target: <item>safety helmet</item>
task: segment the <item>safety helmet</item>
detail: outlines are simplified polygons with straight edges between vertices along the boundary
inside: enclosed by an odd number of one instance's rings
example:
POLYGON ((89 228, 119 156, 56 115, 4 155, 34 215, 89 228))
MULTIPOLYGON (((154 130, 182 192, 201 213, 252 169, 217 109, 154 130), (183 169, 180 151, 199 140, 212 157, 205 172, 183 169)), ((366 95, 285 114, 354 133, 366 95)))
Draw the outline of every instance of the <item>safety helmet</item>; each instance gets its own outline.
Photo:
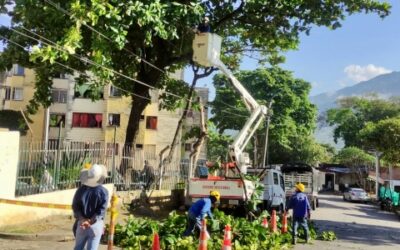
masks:
POLYGON ((301 183, 299 183, 294 187, 301 192, 304 192, 305 188, 305 186, 301 183))
POLYGON ((216 201, 219 201, 220 199, 220 193, 219 192, 215 190, 211 190, 210 192, 210 196, 214 196, 216 199, 216 201))

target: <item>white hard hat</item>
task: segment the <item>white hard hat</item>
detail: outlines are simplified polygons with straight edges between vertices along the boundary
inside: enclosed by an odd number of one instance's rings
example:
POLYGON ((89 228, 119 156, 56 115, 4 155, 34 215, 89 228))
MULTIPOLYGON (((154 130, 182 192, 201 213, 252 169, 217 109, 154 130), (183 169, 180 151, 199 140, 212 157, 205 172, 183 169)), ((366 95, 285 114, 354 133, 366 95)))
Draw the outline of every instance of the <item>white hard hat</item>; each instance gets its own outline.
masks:
POLYGON ((82 184, 91 187, 95 187, 102 184, 107 176, 107 171, 105 165, 94 164, 88 168, 83 169, 80 174, 80 179, 82 184))

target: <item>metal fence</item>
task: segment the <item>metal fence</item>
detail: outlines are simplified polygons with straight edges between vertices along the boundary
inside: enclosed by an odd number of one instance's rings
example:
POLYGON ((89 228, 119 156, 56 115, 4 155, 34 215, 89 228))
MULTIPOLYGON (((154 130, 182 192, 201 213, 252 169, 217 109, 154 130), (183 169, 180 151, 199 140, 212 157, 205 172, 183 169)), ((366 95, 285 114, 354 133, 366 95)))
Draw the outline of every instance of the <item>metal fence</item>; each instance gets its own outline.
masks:
POLYGON ((107 167, 108 173, 106 183, 113 183, 118 191, 125 190, 156 189, 164 189, 169 190, 183 187, 187 176, 188 162, 182 161, 176 156, 168 165, 164 161, 161 165, 159 157, 155 152, 155 148, 144 148, 140 149, 128 146, 118 148, 123 143, 116 144, 100 142, 86 142, 66 141, 59 143, 55 141, 49 143, 46 151, 44 142, 21 142, 20 149, 15 196, 21 196, 67 189, 75 188, 80 185, 79 174, 85 163, 94 163, 103 164, 107 167))

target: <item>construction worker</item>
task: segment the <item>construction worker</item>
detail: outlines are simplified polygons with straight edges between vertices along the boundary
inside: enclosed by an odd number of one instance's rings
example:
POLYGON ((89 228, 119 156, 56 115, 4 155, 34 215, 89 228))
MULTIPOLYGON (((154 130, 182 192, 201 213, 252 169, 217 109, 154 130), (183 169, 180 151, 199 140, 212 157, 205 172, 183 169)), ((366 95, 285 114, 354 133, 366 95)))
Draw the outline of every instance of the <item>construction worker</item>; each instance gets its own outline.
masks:
POLYGON ((208 198, 204 198, 200 199, 193 204, 192 205, 189 210, 188 215, 188 222, 187 227, 183 235, 184 236, 188 236, 192 234, 196 227, 200 230, 201 230, 201 221, 207 216, 213 219, 211 209, 214 204, 220 200, 220 193, 217 191, 210 191, 210 194, 208 198))
POLYGON ((81 185, 77 190, 74 196, 72 207, 74 216, 76 220, 73 227, 73 232, 75 236, 75 245, 74 250, 81 250, 85 249, 90 250, 97 250, 99 246, 101 237, 104 229, 104 221, 108 200, 108 191, 101 185, 107 176, 107 171, 105 166, 94 164, 95 165, 87 164, 80 174, 81 185), (88 248, 84 248, 86 244, 88 248))
POLYGON ((209 19, 208 17, 204 17, 202 21, 203 22, 199 24, 195 30, 195 31, 197 34, 202 33, 207 33, 211 32, 211 27, 209 23, 209 19))
POLYGON ((305 240, 307 244, 309 242, 310 236, 307 219, 310 219, 310 213, 311 209, 309 201, 306 194, 304 194, 305 187, 302 183, 298 183, 295 187, 295 192, 290 199, 286 210, 293 209, 293 213, 292 238, 292 243, 296 245, 297 230, 299 225, 302 226, 305 232, 305 240))

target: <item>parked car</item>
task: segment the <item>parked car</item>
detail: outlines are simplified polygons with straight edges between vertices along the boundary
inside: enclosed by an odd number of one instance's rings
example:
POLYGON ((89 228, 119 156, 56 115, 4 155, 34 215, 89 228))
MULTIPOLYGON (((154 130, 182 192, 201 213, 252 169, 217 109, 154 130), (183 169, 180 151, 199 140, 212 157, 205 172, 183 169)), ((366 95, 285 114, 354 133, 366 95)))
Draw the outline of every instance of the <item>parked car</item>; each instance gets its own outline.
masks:
POLYGON ((360 188, 347 188, 343 193, 343 200, 354 201, 368 202, 371 199, 364 189, 360 188))

